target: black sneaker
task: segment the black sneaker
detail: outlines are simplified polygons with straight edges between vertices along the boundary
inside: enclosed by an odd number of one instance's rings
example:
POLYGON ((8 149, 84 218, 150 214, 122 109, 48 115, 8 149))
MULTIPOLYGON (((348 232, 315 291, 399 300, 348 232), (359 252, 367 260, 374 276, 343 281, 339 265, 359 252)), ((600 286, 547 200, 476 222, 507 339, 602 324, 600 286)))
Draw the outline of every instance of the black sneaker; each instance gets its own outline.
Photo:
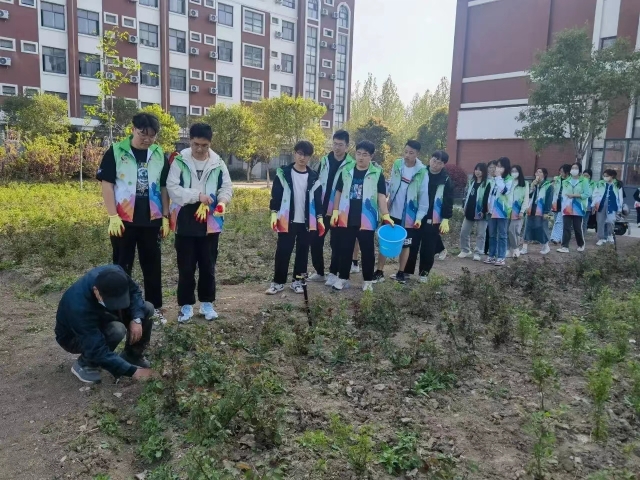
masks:
POLYGON ((400 283, 401 284, 406 284, 407 282, 407 280, 404 272, 398 271, 395 277, 396 282, 400 283))
POLYGON ((150 362, 143 356, 139 357, 136 357, 130 354, 125 351, 123 351, 120 355, 121 358, 132 365, 142 368, 150 368, 151 366, 150 362))
POLYGON ((374 272, 373 281, 373 283, 383 283, 385 280, 384 273, 382 270, 378 270, 374 272))
POLYGON ((85 383, 94 384, 100 383, 101 381, 100 369, 84 361, 81 355, 74 363, 72 366, 71 371, 79 380, 85 383))

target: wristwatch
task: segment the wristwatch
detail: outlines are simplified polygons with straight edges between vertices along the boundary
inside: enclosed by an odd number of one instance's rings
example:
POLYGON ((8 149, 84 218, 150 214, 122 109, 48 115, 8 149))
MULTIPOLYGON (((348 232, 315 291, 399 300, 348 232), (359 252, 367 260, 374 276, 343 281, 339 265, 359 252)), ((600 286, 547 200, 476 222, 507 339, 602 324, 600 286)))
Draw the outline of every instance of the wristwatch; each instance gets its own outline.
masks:
POLYGON ((137 318, 136 318, 132 320, 135 323, 141 325, 142 321, 141 323, 141 319, 137 318))

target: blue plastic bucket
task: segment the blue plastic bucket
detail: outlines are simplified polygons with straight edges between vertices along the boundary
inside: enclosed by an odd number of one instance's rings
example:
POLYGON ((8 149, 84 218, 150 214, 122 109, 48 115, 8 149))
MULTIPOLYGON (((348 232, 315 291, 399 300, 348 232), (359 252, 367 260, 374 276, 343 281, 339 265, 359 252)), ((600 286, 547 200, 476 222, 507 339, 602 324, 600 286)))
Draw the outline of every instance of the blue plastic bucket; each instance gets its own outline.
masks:
POLYGON ((379 241, 379 246, 380 254, 388 258, 398 257, 400 255, 404 241, 407 236, 407 232, 402 226, 396 226, 384 225, 378 229, 377 233, 379 241))

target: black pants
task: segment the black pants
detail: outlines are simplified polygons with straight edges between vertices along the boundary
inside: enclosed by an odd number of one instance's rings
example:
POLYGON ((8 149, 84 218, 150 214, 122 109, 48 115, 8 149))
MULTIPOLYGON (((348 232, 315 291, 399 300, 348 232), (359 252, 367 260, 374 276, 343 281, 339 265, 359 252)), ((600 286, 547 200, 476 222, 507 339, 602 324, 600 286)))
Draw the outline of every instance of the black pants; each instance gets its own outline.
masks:
MULTIPOLYGON (((100 329, 104 336, 107 345, 110 351, 114 351, 126 335, 127 338, 124 350, 131 358, 141 358, 150 341, 153 324, 152 317, 154 314, 154 306, 149 302, 145 302, 144 311, 144 318, 142 319, 142 327, 143 331, 141 339, 135 344, 130 344, 127 334, 130 322, 132 321, 129 310, 125 310, 115 313, 109 312, 105 310, 100 319, 100 329)), ((82 346, 80 340, 76 337, 72 337, 59 344, 65 351, 75 354, 83 354, 82 346)))
POLYGON ((338 235, 335 229, 330 227, 330 217, 324 217, 324 223, 327 227, 327 231, 325 235, 321 236, 317 234, 313 235, 311 241, 311 254, 312 264, 316 272, 320 275, 325 276, 325 264, 323 251, 326 237, 330 235, 331 260, 329 268, 329 272, 337 276, 339 269, 340 247, 338 243, 338 235))
POLYGON ((434 261, 434 257, 440 248, 444 249, 442 240, 440 236, 439 228, 439 224, 433 224, 423 223, 420 230, 421 234, 418 241, 414 241, 412 245, 407 263, 404 270, 405 274, 414 274, 417 261, 418 252, 420 256, 419 269, 419 275, 428 275, 433 267, 434 261))
POLYGON ((307 229, 305 224, 299 223, 290 223, 288 233, 279 233, 278 238, 275 259, 274 279, 273 282, 277 284, 285 284, 287 280, 289 265, 292 253, 295 245, 296 251, 293 274, 294 281, 298 276, 305 275, 307 271, 309 248, 309 239, 311 234, 307 229))
POLYGON ((583 217, 574 215, 563 215, 563 229, 562 246, 568 248, 571 237, 571 229, 573 228, 578 246, 581 247, 585 245, 583 234, 582 225, 583 217))
POLYGON ((482 252, 486 255, 488 255, 489 249, 489 244, 490 236, 489 231, 488 222, 487 220, 487 225, 485 237, 485 241, 484 252, 482 252))
POLYGON ((215 303, 216 291, 215 272, 218 254, 219 238, 220 234, 216 233, 200 237, 194 237, 175 235, 175 244, 179 276, 178 281, 177 297, 179 306, 195 304, 195 293, 196 283, 195 279, 196 267, 199 273, 197 288, 198 292, 198 301, 215 303))
POLYGON ((354 248, 357 239, 359 243, 361 254, 362 275, 364 281, 372 281, 375 268, 375 252, 374 231, 366 230, 360 230, 360 227, 341 227, 334 230, 338 235, 339 253, 339 278, 347 281, 350 277, 350 273, 354 248))
POLYGON ((636 208, 637 214, 637 223, 640 224, 640 208, 636 208))
POLYGON ((113 251, 113 263, 122 267, 128 275, 131 275, 137 246, 139 262, 142 271, 144 282, 144 297, 157 309, 162 307, 161 259, 160 236, 160 227, 138 227, 127 224, 122 237, 110 237, 113 251))

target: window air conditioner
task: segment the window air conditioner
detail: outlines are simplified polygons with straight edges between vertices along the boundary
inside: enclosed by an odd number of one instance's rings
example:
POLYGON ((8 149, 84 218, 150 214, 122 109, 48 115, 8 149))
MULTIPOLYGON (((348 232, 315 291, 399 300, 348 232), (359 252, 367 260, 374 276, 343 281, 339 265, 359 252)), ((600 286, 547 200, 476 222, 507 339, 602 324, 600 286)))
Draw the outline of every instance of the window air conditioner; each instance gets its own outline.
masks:
POLYGON ((139 42, 139 37, 134 35, 129 35, 128 40, 129 43, 136 44, 139 42))
POLYGON ((132 84, 138 84, 140 80, 139 76, 130 76, 129 78, 129 82, 132 84))
POLYGON ((0 66, 11 66, 11 58, 7 57, 0 57, 0 66))
POLYGON ((199 48, 193 47, 191 47, 190 50, 190 54, 193 55, 199 55, 199 48))
POLYGON ((212 23, 217 23, 218 19, 218 16, 215 14, 210 14, 209 17, 209 21, 212 23))
POLYGON ((189 12, 189 16, 195 18, 196 18, 200 15, 199 14, 198 10, 194 9, 190 9, 189 12))
POLYGON ((195 93, 199 92, 199 86, 195 85, 191 85, 190 90, 190 91, 195 93))
POLYGON ((212 88, 209 88, 209 93, 212 95, 217 95, 218 93, 218 88, 214 87, 210 87, 212 88))
POLYGON ((211 51, 209 54, 209 58, 212 59, 217 59, 218 57, 218 53, 215 51, 211 51))

